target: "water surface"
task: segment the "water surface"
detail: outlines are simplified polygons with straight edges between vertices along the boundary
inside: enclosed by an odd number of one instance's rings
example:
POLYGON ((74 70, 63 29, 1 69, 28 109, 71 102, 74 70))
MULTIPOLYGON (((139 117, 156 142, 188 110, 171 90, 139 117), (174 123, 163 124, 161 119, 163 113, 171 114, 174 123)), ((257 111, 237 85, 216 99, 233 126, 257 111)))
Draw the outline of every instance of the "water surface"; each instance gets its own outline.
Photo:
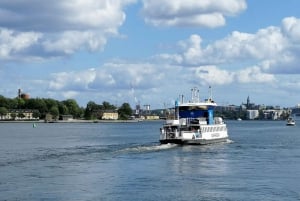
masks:
POLYGON ((299 126, 287 127, 283 121, 228 121, 228 125, 230 140, 226 143, 203 146, 193 146, 159 145, 159 128, 163 122, 152 122, 124 123, 59 123, 51 124, 39 123, 35 129, 30 123, 0 123, 0 200, 49 200, 53 201, 101 200, 228 200, 300 200, 300 131, 299 126))

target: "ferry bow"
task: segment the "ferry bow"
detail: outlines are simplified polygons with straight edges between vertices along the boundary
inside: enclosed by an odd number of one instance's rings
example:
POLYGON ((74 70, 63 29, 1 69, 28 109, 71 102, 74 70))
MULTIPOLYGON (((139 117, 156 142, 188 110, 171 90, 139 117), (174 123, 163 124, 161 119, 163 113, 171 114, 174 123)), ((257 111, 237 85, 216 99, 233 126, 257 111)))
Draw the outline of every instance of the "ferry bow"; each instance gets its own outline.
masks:
POLYGON ((209 98, 201 102, 199 96, 199 90, 196 88, 192 88, 192 100, 188 102, 184 102, 183 97, 181 102, 177 101, 175 103, 175 118, 171 119, 167 119, 166 121, 160 129, 160 143, 163 144, 171 143, 180 144, 203 145, 208 144, 227 141, 228 137, 227 127, 225 123, 221 117, 214 117, 214 110, 217 105, 212 99, 211 94, 209 98))

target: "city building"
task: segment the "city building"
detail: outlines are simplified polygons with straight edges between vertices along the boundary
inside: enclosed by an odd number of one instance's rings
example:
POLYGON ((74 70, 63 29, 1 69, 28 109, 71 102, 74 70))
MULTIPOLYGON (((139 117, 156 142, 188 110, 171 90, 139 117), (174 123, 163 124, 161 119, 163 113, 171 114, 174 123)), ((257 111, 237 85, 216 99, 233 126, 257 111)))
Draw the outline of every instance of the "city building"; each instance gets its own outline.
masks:
POLYGON ((102 116, 101 114, 101 119, 106 120, 117 120, 119 118, 118 113, 116 110, 105 110, 101 112, 102 116))
POLYGON ((257 110, 247 110, 247 119, 252 120, 257 119, 259 116, 259 111, 257 110))
POLYGON ((39 120, 38 113, 39 115, 39 111, 38 110, 20 109, 11 109, 4 115, 0 115, 0 120, 39 120))

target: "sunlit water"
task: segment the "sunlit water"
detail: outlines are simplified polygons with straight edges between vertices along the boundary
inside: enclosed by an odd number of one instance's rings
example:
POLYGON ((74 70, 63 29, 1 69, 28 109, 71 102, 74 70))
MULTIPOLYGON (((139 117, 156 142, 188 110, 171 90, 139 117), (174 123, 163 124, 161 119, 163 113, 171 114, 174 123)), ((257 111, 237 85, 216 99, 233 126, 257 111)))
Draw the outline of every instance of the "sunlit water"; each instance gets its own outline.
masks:
POLYGON ((34 129, 31 123, 0 123, 0 200, 14 201, 21 200, 29 201, 36 200, 54 201, 99 200, 202 200, 300 200, 300 126, 289 127, 282 121, 228 121, 228 125, 230 140, 226 143, 203 146, 193 146, 159 145, 159 128, 163 122, 113 123, 84 123, 80 124, 72 123, 67 124, 61 123, 49 124, 39 123, 34 129))

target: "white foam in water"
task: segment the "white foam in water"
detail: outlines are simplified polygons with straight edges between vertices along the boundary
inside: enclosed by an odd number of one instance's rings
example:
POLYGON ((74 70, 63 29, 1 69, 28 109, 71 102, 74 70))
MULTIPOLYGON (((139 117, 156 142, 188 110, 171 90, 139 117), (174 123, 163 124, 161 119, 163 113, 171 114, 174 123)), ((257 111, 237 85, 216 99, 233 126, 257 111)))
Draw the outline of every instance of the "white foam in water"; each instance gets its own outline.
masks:
POLYGON ((226 143, 234 143, 234 141, 233 140, 227 139, 226 143))
POLYGON ((164 145, 160 145, 146 146, 147 145, 143 146, 130 147, 117 151, 120 152, 137 152, 135 153, 144 152, 148 152, 164 150, 170 149, 179 146, 175 144, 162 144, 164 145))
POLYGON ((140 147, 143 149, 141 150, 149 151, 153 151, 162 150, 169 149, 179 146, 175 144, 173 144, 167 143, 169 144, 156 145, 154 146, 150 146, 146 147, 148 146, 144 146, 140 147))

